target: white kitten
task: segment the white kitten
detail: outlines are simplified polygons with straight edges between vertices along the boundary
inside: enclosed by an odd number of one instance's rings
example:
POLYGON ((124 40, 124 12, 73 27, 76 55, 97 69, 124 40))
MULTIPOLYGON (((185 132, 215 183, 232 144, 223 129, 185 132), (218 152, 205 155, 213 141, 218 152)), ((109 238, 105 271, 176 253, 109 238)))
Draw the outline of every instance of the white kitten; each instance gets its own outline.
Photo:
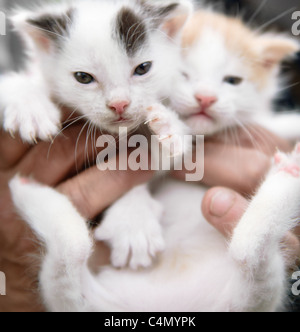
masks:
POLYGON ((172 107, 180 113, 188 126, 192 129, 193 134, 201 134, 210 135, 235 126, 242 126, 253 123, 258 123, 280 135, 292 139, 300 139, 300 114, 291 114, 275 115, 273 104, 274 99, 282 88, 279 76, 279 64, 282 60, 295 54, 300 48, 299 42, 285 35, 265 33, 260 34, 246 27, 239 19, 226 17, 210 11, 198 11, 187 24, 183 40, 183 47, 184 67, 182 71, 182 77, 178 79, 172 100, 172 107))
MULTIPOLYGON (((46 6, 32 12, 21 11, 12 18, 14 26, 25 42, 29 60, 24 71, 1 77, 0 88, 1 111, 5 129, 13 133, 20 130, 21 137, 26 141, 34 141, 38 138, 44 139, 57 134, 60 117, 57 103, 69 106, 85 116, 91 122, 102 129, 117 134, 120 127, 126 127, 130 130, 137 128, 140 124, 156 116, 156 105, 162 100, 168 97, 172 88, 172 76, 177 70, 179 59, 179 34, 191 8, 188 2, 182 6, 179 2, 152 5, 142 0, 130 1, 124 0, 112 1, 106 0, 76 1, 65 1, 60 5, 46 6)), ((159 105, 162 112, 170 116, 170 122, 180 123, 171 111, 159 105)))
MULTIPOLYGON (((187 134, 187 128, 175 113, 163 103, 172 92, 173 77, 178 71, 180 60, 180 46, 182 29, 192 9, 192 5, 189 1, 175 2, 158 1, 154 4, 149 1, 137 0, 133 1, 125 0, 112 1, 106 0, 82 1, 78 0, 40 8, 35 11, 21 11, 12 18, 13 24, 26 43, 29 59, 25 72, 6 75, 0 80, 0 112, 4 128, 12 134, 18 130, 24 141, 48 140, 58 133, 60 122, 60 111, 56 104, 66 105, 80 113, 93 125, 112 133, 119 133, 120 127, 126 127, 130 131, 137 129, 142 123, 147 122, 152 132, 164 138, 161 144, 165 147, 164 152, 171 154, 181 148, 174 136, 187 134)), ((128 255, 123 253, 133 251, 130 264, 133 267, 150 265, 152 256, 165 247, 159 222, 162 208, 149 195, 147 184, 135 189, 109 209, 102 224, 103 228, 98 230, 97 237, 109 242, 113 250, 112 257, 115 266, 127 265, 128 255), (115 231, 120 225, 124 230, 122 236, 128 235, 128 242, 126 248, 119 248, 119 239, 115 231), (124 216, 124 203, 127 211, 129 205, 133 205, 133 213, 129 216, 124 216), (135 208, 136 200, 131 199, 137 195, 140 199, 140 213, 135 208), (136 240, 135 233, 141 233, 142 241, 136 240), (135 257, 136 251, 143 252, 135 257), (114 218, 115 214, 124 217, 114 218)))

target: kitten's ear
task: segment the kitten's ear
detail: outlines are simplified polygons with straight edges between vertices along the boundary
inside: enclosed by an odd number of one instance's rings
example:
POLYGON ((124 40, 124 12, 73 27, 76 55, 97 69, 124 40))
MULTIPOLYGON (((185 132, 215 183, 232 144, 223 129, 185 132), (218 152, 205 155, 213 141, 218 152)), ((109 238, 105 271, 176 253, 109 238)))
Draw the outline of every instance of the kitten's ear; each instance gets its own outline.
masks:
POLYGON ((163 30, 168 36, 172 38, 176 38, 183 28, 188 19, 191 15, 193 10, 193 5, 191 1, 185 0, 180 0, 171 2, 169 1, 161 1, 137 0, 142 7, 143 11, 147 16, 153 23, 154 28, 159 28, 163 30))
POLYGON ((263 35, 260 40, 261 46, 261 51, 260 49, 262 59, 262 63, 265 68, 271 69, 280 64, 282 61, 300 51, 300 43, 293 39, 285 36, 281 36, 263 35))
POLYGON ((73 13, 73 9, 70 8, 60 12, 56 11, 47 13, 48 12, 39 13, 27 12, 23 11, 18 13, 11 18, 12 23, 16 31, 24 38, 27 43, 33 42, 39 49, 46 52, 50 51, 52 47, 57 45, 61 39, 68 35, 69 29, 72 21, 73 13))

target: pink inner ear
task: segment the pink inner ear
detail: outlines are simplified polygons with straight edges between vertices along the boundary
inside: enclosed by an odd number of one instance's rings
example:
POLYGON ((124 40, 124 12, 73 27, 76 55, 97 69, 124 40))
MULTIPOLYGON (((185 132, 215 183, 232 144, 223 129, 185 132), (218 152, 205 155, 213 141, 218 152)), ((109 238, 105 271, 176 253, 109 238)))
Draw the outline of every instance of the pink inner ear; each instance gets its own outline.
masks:
POLYGON ((273 60, 269 59, 265 59, 263 62, 263 66, 267 69, 270 69, 277 63, 273 60))
POLYGON ((45 37, 41 35, 35 37, 37 44, 40 46, 41 50, 42 48, 43 50, 48 52, 50 49, 50 43, 49 39, 48 39, 45 37))
POLYGON ((165 30, 168 35, 168 36, 172 37, 176 37, 175 36, 183 26, 187 18, 185 15, 180 15, 166 22, 163 26, 163 30, 165 30))

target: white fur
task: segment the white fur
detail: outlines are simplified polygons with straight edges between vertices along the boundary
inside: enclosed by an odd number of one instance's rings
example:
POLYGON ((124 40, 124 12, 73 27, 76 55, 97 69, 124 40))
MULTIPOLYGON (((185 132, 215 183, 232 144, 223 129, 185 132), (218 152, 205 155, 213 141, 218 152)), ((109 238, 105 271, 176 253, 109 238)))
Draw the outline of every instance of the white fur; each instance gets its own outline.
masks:
MULTIPOLYGON (((203 29, 199 37, 194 44, 183 50, 184 63, 182 67, 183 74, 175 82, 174 92, 171 99, 171 105, 182 117, 185 122, 191 129, 193 134, 200 134, 211 135, 234 126, 243 126, 250 123, 257 123, 287 138, 296 140, 300 138, 299 126, 300 115, 294 112, 292 116, 285 114, 275 116, 272 102, 281 89, 279 75, 279 63, 271 70, 264 87, 260 89, 250 78, 251 63, 245 64, 243 54, 239 54, 230 50, 226 45, 225 37, 216 29, 208 27, 203 29), (212 116, 213 120, 195 114, 200 111, 198 102, 195 97, 196 94, 215 96, 218 101, 209 109, 208 114, 212 116), (235 86, 228 84, 223 81, 226 76, 235 76, 243 78, 242 84, 235 86), (281 121, 283 128, 279 129, 281 121)), ((286 37, 281 37, 283 41, 289 41, 300 49, 300 45, 296 41, 286 37)), ((274 40, 281 38, 275 35, 270 37, 274 40)), ((256 43, 260 42, 259 35, 256 43)), ((253 62, 260 59, 253 58, 253 62)), ((261 35, 261 39, 266 37, 261 35)))
MULTIPOLYGON (((171 37, 163 24, 173 24, 170 20, 182 15, 186 20, 191 9, 191 3, 187 1, 178 2, 178 9, 168 15, 157 29, 151 28, 152 16, 144 20, 148 30, 148 40, 133 56, 129 57, 120 41, 113 39, 116 18, 121 8, 125 7, 142 16, 142 5, 137 2, 126 0, 111 1, 79 0, 41 8, 33 12, 23 10, 16 14, 12 20, 17 30, 26 42, 29 61, 24 72, 5 75, 0 82, 0 113, 4 128, 12 134, 17 131, 25 141, 31 142, 37 139, 50 140, 58 133, 60 125, 60 113, 56 104, 67 105, 84 116, 87 121, 105 131, 119 133, 119 127, 127 127, 128 131, 133 131, 146 121, 154 134, 169 137, 162 142, 166 155, 178 155, 183 153, 180 137, 187 133, 187 128, 179 119, 178 115, 169 108, 166 101, 172 91, 173 77, 177 72, 180 62, 180 37, 184 22, 175 27, 171 37), (59 47, 48 37, 46 50, 41 41, 46 38, 41 32, 28 24, 27 19, 36 19, 43 15, 66 13, 70 5, 75 10, 68 36, 61 38, 59 47), (107 106, 115 100, 127 100, 131 103, 122 116, 126 121, 118 122, 119 116, 107 106), (74 78, 74 72, 85 72, 91 74, 96 80, 87 86, 79 83, 74 78), (137 66, 150 60, 153 64, 150 72, 143 76, 133 75, 137 66)), ((141 222, 142 214, 133 213, 131 217, 126 216, 117 220, 123 225, 125 237, 125 225, 127 225, 128 242, 125 252, 133 249, 131 266, 150 265, 149 251, 153 254, 163 248, 162 230, 159 221, 159 214, 148 210, 154 203, 145 185, 140 197, 141 209, 149 212, 147 226, 141 222), (133 235, 140 232, 145 241, 138 241, 133 235)), ((101 235, 102 227, 97 233, 100 239, 104 238, 112 245, 114 258, 124 254, 123 260, 112 259, 117 266, 127 264, 127 256, 121 247, 115 230, 116 222, 111 221, 110 215, 123 215, 123 201, 131 200, 131 192, 128 196, 110 208, 110 212, 104 221, 105 232, 101 235)), ((167 6, 166 1, 160 1, 155 6, 167 6)))
MULTIPOLYGON (((26 43, 29 61, 24 72, 17 74, 5 76, 1 79, 0 86, 1 111, 5 129, 11 132, 20 131, 21 137, 26 141, 32 142, 32 138, 39 138, 44 139, 58 131, 59 118, 55 106, 45 99, 55 98, 58 103, 72 107, 78 112, 86 116, 87 120, 104 130, 118 134, 120 126, 126 126, 130 130, 136 129, 140 124, 148 118, 150 112, 145 110, 150 106, 167 98, 172 90, 173 75, 177 70, 180 55, 178 38, 171 39, 163 28, 150 29, 149 40, 133 57, 129 57, 117 41, 112 39, 114 21, 119 10, 125 6, 131 8, 136 12, 138 7, 135 2, 126 0, 110 1, 106 0, 100 1, 91 0, 85 1, 76 0, 57 5, 40 8, 33 12, 23 10, 12 18, 16 29, 22 36, 26 43), (74 20, 70 30, 70 37, 64 37, 62 41, 63 47, 58 51, 57 47, 52 41, 47 52, 32 40, 41 32, 34 29, 25 21, 29 18, 37 18, 46 13, 59 13, 64 14, 70 6, 76 9, 74 20), (115 124, 119 117, 106 106, 115 99, 120 100, 128 99, 131 103, 123 116, 129 121, 115 124), (93 75, 96 81, 88 85, 82 85, 75 80, 73 74, 78 71, 85 72, 93 75), (153 68, 146 76, 133 76, 134 71, 137 66, 148 61, 153 61, 153 68), (36 123, 40 117, 44 118, 43 128, 37 128, 36 123), (44 108, 38 105, 47 104, 44 108)), ((186 2, 181 9, 181 13, 188 12, 190 3, 186 2)))
POLYGON ((205 190, 198 186, 169 180, 155 193, 155 198, 160 201, 165 210, 163 222, 166 244, 166 248, 152 267, 144 270, 135 271, 128 269, 117 270, 109 266, 100 269, 98 275, 92 275, 86 263, 91 253, 91 237, 85 227, 85 222, 65 198, 53 190, 33 183, 25 184, 21 178, 15 178, 10 185, 14 202, 21 215, 45 242, 47 251, 42 267, 40 280, 45 303, 49 310, 56 311, 189 311, 269 311, 283 309, 286 291, 284 260, 280 247, 280 242, 288 230, 295 225, 296 218, 299 214, 300 186, 300 178, 284 171, 284 167, 291 165, 300 166, 299 150, 273 168, 238 225, 230 244, 212 227, 202 218, 200 206, 205 190))
MULTIPOLYGON (((300 177, 289 173, 289 166, 300 167, 299 146, 291 156, 283 159, 282 163, 274 166, 235 230, 232 240, 227 242, 202 216, 200 207, 206 189, 199 186, 169 180, 159 187, 154 196, 164 210, 161 230, 158 224, 150 220, 160 215, 162 209, 148 194, 145 186, 137 187, 117 203, 117 209, 111 208, 107 214, 107 218, 97 231, 97 236, 113 242, 112 247, 119 246, 119 250, 112 255, 115 265, 122 266, 129 259, 132 268, 140 265, 148 266, 154 253, 165 248, 151 267, 142 270, 116 269, 111 266, 101 268, 97 275, 92 275, 87 266, 87 261, 91 254, 91 236, 84 226, 85 222, 66 198, 51 189, 15 178, 10 185, 14 202, 21 215, 45 242, 48 250, 41 270, 40 281, 46 307, 52 311, 271 311, 283 309, 286 291, 284 258, 280 248, 280 242, 288 230, 295 226, 295 218, 299 215, 300 177), (150 226, 150 234, 156 234, 158 245, 151 237, 149 246, 143 244, 148 240, 143 231, 150 226), (128 215, 123 217, 122 212, 132 207, 137 210, 132 225, 128 215), (142 257, 128 255, 129 243, 134 252, 138 248, 143 253, 142 257), (144 212, 149 220, 144 220, 140 202, 147 208, 144 212), (122 235, 122 227, 126 227, 126 233, 122 235), (141 230, 143 237, 137 236, 141 230), (127 232, 132 226, 133 232, 127 232)), ((248 120, 249 112, 259 106, 268 112, 272 85, 261 96, 248 84, 236 93, 220 86, 219 80, 223 75, 223 56, 231 70, 230 74, 244 70, 225 50, 221 39, 206 32, 203 39, 206 65, 200 75, 210 92, 223 93, 216 111, 220 113, 224 108, 231 115, 223 123, 219 121, 216 127, 200 122, 190 124, 194 133, 212 133, 237 123, 235 119, 244 122, 248 120), (237 110, 242 110, 241 118, 237 110)), ((177 97, 174 89, 174 105, 191 115, 197 106, 194 99, 193 80, 177 84, 183 93, 177 97)), ((196 49, 189 55, 192 68, 198 68, 191 73, 198 74, 200 60, 195 55, 200 50, 196 49)))

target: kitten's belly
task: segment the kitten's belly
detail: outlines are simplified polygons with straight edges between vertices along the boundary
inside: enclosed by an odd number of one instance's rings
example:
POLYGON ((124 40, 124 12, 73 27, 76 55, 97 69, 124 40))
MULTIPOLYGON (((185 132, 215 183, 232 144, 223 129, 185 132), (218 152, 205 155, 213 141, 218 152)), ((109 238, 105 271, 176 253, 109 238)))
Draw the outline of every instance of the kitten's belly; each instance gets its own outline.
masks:
POLYGON ((114 303, 120 303, 114 310, 129 311, 205 311, 209 310, 216 311, 221 303, 213 303, 223 290, 224 284, 224 276, 230 278, 232 264, 227 257, 226 242, 222 236, 204 220, 201 211, 201 204, 205 191, 203 187, 189 183, 178 182, 174 180, 165 180, 162 186, 155 194, 156 199, 163 203, 165 212, 162 222, 165 233, 167 248, 151 269, 144 271, 115 270, 110 268, 99 273, 98 280, 111 295, 114 303))

